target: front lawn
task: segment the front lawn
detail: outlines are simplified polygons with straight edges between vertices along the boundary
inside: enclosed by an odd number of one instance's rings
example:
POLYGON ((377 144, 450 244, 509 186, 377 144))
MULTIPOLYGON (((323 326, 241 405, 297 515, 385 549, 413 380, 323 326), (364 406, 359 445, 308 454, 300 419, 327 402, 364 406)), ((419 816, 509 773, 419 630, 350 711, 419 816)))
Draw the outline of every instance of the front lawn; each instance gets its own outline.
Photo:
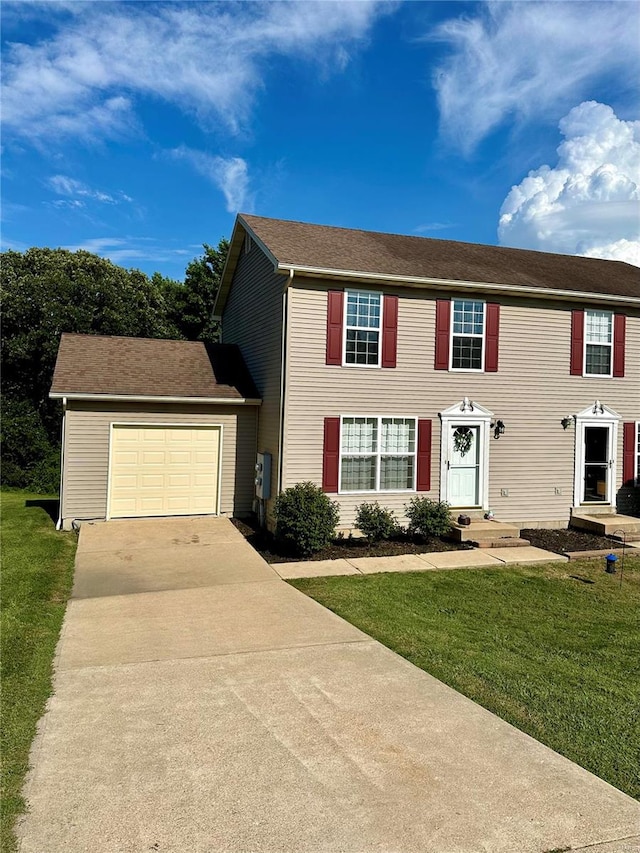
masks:
POLYGON ((42 497, 21 491, 13 491, 0 494, 2 513, 1 525, 2 541, 2 604, 1 627, 2 651, 1 670, 2 692, 2 724, 0 738, 2 757, 2 809, 0 835, 0 849, 7 852, 16 849, 13 828, 16 817, 25 809, 21 791, 28 766, 29 749, 51 688, 52 660, 72 582, 76 535, 71 533, 56 533, 52 519, 40 505, 42 497))
POLYGON ((632 796, 640 799, 640 556, 626 555, 622 587, 618 575, 608 575, 603 571, 604 560, 588 560, 502 568, 298 579, 290 583, 435 677, 632 796))

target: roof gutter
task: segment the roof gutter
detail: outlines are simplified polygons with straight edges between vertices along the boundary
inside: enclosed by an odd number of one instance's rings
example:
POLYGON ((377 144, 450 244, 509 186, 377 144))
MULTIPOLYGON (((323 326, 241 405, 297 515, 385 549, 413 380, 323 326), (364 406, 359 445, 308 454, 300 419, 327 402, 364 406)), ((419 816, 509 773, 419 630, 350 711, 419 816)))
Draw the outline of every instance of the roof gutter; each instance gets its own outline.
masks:
POLYGON ((48 395, 52 399, 115 402, 150 402, 202 404, 247 405, 261 405, 262 400, 258 398, 220 398, 165 396, 131 395, 105 394, 93 394, 78 392, 52 392, 48 395))
POLYGON ((347 281, 356 281, 368 283, 392 283, 409 287, 424 288, 454 288, 460 290, 481 291, 505 294, 512 293, 538 298, 553 298, 563 300, 584 302, 586 300, 640 306, 640 297, 636 297, 577 291, 569 291, 560 289, 522 285, 508 285, 495 283, 394 275, 353 270, 345 270, 304 266, 294 266, 284 263, 277 266, 277 272, 289 275, 290 282, 292 272, 300 276, 329 278, 347 281))

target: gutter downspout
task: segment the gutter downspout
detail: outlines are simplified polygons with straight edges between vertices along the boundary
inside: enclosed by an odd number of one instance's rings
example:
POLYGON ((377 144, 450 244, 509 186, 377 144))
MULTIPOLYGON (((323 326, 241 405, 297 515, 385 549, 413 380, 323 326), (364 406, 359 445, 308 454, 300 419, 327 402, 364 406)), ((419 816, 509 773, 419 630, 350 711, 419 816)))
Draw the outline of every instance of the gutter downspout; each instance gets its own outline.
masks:
POLYGON ((63 481, 64 471, 64 461, 66 428, 66 417, 67 401, 66 397, 63 397, 63 414, 61 432, 61 451, 60 474, 60 492, 58 520, 55 527, 56 531, 62 530, 63 520, 62 512, 63 506, 64 485, 63 481))
POLYGON ((284 461, 283 457, 285 432, 285 403, 286 381, 286 367, 287 349, 286 344, 288 328, 287 320, 288 310, 288 294, 294 278, 294 267, 290 268, 286 284, 284 289, 282 303, 282 326, 281 359, 280 404, 279 420, 280 418, 278 446, 278 465, 277 488, 276 495, 280 493, 282 489, 284 469, 284 461))

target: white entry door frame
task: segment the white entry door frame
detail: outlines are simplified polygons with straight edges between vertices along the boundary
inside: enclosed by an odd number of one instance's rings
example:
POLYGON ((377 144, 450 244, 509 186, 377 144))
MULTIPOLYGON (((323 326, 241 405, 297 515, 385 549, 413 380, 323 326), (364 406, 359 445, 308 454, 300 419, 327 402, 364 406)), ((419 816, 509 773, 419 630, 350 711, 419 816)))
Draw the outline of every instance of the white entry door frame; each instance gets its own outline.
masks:
POLYGON ((441 422, 440 477, 440 500, 445 501, 456 507, 477 508, 487 510, 489 497, 489 461, 490 425, 494 413, 465 397, 462 401, 439 413, 441 422), (458 428, 470 435, 471 445, 466 453, 456 450, 454 436, 458 428))
POLYGON ((615 506, 615 495, 617 478, 618 425, 622 416, 597 400, 593 404, 575 416, 575 459, 574 482, 574 507, 599 504, 615 506))

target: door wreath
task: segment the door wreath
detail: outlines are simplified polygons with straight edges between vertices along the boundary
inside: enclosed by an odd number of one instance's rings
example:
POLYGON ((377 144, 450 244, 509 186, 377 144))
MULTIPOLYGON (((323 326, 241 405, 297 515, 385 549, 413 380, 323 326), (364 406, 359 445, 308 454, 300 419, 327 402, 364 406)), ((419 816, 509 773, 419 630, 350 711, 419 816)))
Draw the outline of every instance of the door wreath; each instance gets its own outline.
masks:
POLYGON ((453 444, 455 451, 459 453, 461 456, 465 456, 471 448, 473 441, 473 431, 468 427, 457 427, 453 436, 453 444))

